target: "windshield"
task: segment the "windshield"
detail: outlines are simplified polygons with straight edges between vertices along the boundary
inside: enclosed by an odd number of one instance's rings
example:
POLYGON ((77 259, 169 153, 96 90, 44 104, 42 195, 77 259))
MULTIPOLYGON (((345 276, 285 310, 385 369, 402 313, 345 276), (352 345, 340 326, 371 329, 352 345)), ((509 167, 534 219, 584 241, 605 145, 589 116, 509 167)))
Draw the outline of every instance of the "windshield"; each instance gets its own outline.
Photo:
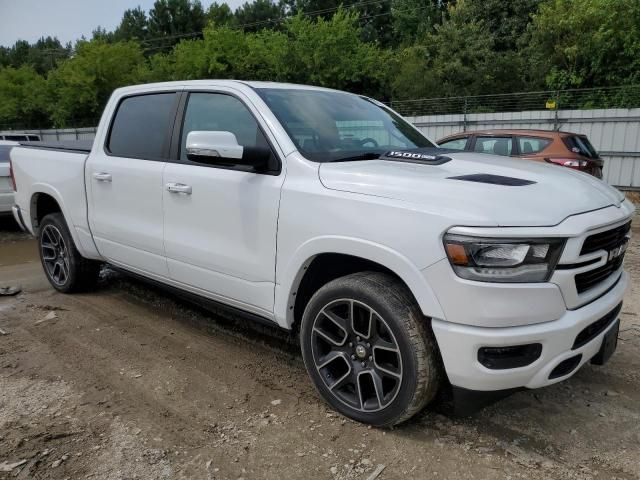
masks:
POLYGON ((412 149, 436 146, 399 116, 377 102, 352 94, 340 92, 300 89, 283 89, 261 88, 256 90, 281 123, 301 153, 310 160, 322 162, 361 157, 374 158, 392 149, 412 149))

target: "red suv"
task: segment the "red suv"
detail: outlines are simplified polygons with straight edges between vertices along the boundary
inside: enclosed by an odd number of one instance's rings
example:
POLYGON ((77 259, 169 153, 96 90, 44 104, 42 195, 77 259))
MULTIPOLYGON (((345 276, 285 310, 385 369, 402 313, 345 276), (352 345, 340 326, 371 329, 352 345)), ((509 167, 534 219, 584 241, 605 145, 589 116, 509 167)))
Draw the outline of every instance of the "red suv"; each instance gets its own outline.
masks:
POLYGON ((441 148, 445 148, 516 157, 524 159, 550 163, 586 172, 598 178, 602 178, 603 161, 585 135, 558 131, 534 130, 516 130, 498 129, 459 133, 442 138, 437 142, 441 148))

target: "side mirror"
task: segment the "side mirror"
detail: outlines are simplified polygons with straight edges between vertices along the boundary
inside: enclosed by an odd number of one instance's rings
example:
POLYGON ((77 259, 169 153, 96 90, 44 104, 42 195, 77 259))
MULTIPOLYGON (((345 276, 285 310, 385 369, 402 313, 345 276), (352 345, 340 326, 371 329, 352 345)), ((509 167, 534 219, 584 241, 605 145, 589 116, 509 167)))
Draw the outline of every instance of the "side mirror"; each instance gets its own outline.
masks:
POLYGON ((246 165, 251 166, 257 169, 264 169, 268 164, 271 156, 271 152, 269 148, 256 147, 244 147, 238 144, 236 137, 232 132, 224 131, 192 131, 188 133, 186 143, 186 150, 187 158, 195 162, 204 163, 226 165, 246 165))

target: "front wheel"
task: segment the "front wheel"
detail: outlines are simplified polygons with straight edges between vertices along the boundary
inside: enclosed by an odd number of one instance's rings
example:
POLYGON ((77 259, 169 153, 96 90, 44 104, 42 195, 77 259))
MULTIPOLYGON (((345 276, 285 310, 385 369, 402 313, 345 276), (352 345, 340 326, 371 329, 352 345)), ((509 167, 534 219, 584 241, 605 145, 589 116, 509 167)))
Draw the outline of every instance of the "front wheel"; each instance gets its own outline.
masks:
POLYGON ((40 224, 38 232, 38 243, 41 262, 47 278, 52 286, 57 290, 64 293, 69 293, 89 290, 95 286, 97 282, 101 263, 83 258, 78 251, 74 243, 62 213, 53 213, 45 216, 40 224))
POLYGON ((393 426, 408 419, 423 408, 436 394, 441 376, 435 341, 429 331, 427 323, 412 295, 399 280, 389 275, 373 272, 364 272, 340 278, 328 283, 316 292, 305 309, 301 329, 301 341, 303 357, 307 370, 320 394, 334 408, 349 418, 377 426, 393 426))

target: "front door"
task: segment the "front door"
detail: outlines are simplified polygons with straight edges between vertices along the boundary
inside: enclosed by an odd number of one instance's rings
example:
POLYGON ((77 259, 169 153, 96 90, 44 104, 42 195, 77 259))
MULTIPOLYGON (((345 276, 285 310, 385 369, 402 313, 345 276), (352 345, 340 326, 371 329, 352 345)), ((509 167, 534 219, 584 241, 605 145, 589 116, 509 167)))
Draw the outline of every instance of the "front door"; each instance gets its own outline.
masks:
POLYGON ((104 147, 95 148, 87 163, 85 175, 89 202, 89 221, 95 244, 101 255, 113 263, 139 273, 157 277, 169 277, 163 243, 163 174, 169 149, 169 141, 179 97, 177 92, 160 92, 158 93, 125 97, 119 104, 104 147))
POLYGON ((165 237, 165 248, 170 275, 173 280, 209 297, 227 304, 268 316, 272 316, 274 300, 277 223, 280 193, 284 175, 278 171, 258 173, 245 166, 203 164, 190 161, 185 152, 186 137, 190 131, 224 131, 233 133, 241 147, 269 146, 266 137, 250 109, 238 97, 225 93, 191 92, 186 102, 180 141, 180 162, 168 163, 164 171, 163 192, 165 237))

